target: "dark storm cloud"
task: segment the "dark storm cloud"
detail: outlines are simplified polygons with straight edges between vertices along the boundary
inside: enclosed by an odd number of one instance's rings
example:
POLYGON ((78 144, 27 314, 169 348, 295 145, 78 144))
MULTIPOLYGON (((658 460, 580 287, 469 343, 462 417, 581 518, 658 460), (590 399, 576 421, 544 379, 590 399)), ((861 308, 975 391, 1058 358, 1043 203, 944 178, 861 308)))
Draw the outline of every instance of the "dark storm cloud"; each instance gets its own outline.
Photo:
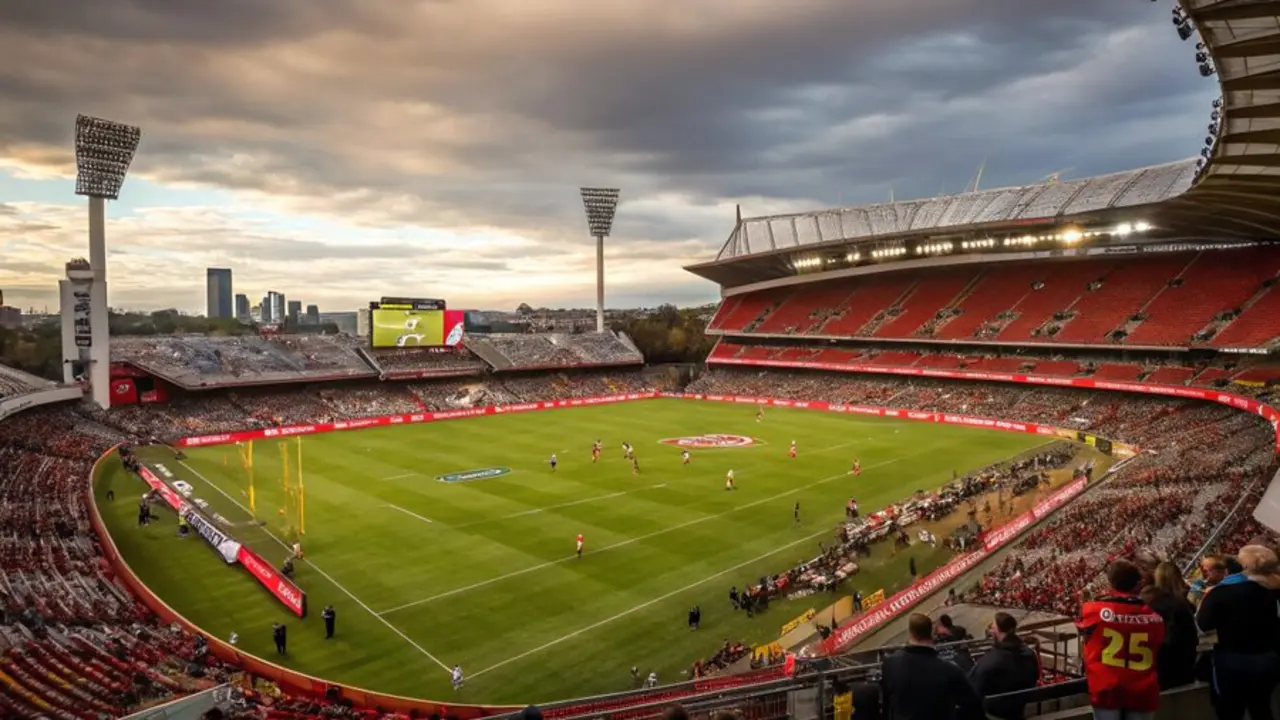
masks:
MULTIPOLYGON (((745 213, 867 202, 959 191, 985 159, 985 185, 1031 182, 1058 170, 1072 177, 1188 157, 1197 152, 1215 82, 1198 78, 1190 44, 1177 41, 1164 4, 1109 0, 792 0, 618 0, 591 4, 564 0, 479 0, 413 3, 396 0, 81 0, 0 2, 0 156, 20 165, 70 168, 71 119, 84 111, 143 125, 145 138, 134 171, 164 182, 185 182, 262 193, 298 213, 335 215, 356 226, 496 227, 556 248, 587 246, 577 185, 616 184, 625 189, 614 236, 637 243, 636 261, 658 260, 648 242, 664 242, 695 257, 668 257, 671 264, 708 256, 732 225, 732 203, 743 201, 745 213)), ((332 258, 332 249, 294 248, 332 258)))

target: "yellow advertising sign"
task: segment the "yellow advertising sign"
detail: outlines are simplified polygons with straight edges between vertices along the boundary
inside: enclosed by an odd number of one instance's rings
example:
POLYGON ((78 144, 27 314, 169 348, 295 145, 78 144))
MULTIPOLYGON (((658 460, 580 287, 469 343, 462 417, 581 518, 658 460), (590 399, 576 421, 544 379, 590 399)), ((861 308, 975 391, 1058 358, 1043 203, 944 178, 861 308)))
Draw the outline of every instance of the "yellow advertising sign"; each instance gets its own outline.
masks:
POLYGON ((872 609, 885 602, 886 598, 884 589, 880 589, 863 598, 862 607, 864 612, 872 609))
POLYGON ((767 645, 758 646, 753 649, 753 658, 759 661, 763 661, 768 660, 772 655, 784 652, 782 647, 778 642, 774 642, 767 645))
POLYGON ((811 608, 802 614, 786 624, 782 628, 780 635, 786 635, 800 625, 812 619, 816 614, 816 610, 811 608))

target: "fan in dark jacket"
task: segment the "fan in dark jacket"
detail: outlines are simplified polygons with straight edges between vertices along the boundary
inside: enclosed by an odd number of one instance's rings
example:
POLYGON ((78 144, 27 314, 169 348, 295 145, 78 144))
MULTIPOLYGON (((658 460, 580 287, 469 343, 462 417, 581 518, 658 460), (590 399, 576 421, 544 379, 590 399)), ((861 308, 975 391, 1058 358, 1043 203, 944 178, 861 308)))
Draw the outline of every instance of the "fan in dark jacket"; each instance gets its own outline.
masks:
POLYGON ((973 640, 972 636, 963 626, 955 625, 951 617, 944 613, 938 619, 934 627, 934 646, 943 646, 938 649, 938 655, 943 659, 954 664, 966 673, 970 672, 974 665, 972 654, 966 646, 947 645, 973 640))
POLYGON ((1195 681, 1195 668, 1199 638, 1193 607, 1188 599, 1189 590, 1176 566, 1168 562, 1161 562, 1155 569, 1153 584, 1144 588, 1141 593, 1142 600, 1164 620, 1166 630, 1164 642, 1157 652, 1157 673, 1161 691, 1190 684, 1195 681))
POLYGON ((927 616, 916 613, 908 619, 909 645, 885 659, 882 665, 883 676, 881 680, 885 708, 891 708, 894 720, 986 720, 980 698, 962 671, 954 665, 940 658, 933 645, 933 623, 927 616))
MULTIPOLYGON (((1007 613, 1000 612, 995 615, 992 630, 995 640, 993 647, 979 658, 970 675, 970 679, 980 695, 985 698, 1034 688, 1039 682, 1040 666, 1035 652, 1017 636, 1017 620, 1007 613)), ((994 700, 987 700, 987 711, 990 716, 1004 720, 1023 720, 1025 701, 1017 698, 1003 698, 994 700)))

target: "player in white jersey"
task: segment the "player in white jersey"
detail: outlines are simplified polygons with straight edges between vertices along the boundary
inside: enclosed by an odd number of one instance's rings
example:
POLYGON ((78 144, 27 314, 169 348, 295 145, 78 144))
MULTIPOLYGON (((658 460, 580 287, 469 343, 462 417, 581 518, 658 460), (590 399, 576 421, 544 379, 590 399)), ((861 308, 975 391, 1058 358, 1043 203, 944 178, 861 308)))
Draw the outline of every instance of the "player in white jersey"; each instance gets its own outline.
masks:
POLYGON ((734 470, 730 469, 727 473, 726 478, 726 483, 725 490, 736 490, 735 481, 735 477, 734 470))
POLYGON ((576 538, 576 554, 578 558, 581 558, 584 548, 584 537, 582 534, 578 534, 576 538))
POLYGON ((691 461, 691 455, 688 449, 682 449, 682 463, 685 465, 689 465, 691 461))
POLYGON ((557 455, 553 453, 550 457, 549 463, 551 472, 555 473, 558 463, 557 455))
POLYGON ((632 446, 627 442, 623 442, 622 447, 624 451, 624 459, 634 459, 634 450, 632 446))
POLYGON ((464 681, 463 673, 460 665, 455 665, 451 672, 451 678, 454 691, 458 691, 463 687, 464 681))

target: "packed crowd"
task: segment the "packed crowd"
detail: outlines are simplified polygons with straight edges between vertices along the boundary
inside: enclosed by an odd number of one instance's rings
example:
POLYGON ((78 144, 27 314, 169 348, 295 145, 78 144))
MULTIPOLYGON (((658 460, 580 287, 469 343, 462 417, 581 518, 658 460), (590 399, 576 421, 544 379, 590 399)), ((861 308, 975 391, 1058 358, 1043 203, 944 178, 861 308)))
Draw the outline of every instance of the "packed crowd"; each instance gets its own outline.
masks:
POLYGON ((639 364, 643 362, 643 356, 629 341, 611 332, 575 334, 512 334, 468 335, 466 341, 467 347, 500 370, 606 365, 639 364))
POLYGON ((5 420, 0 438, 0 716, 20 718, 52 717, 61 720, 122 716, 129 711, 216 685, 228 676, 193 636, 159 624, 113 577, 89 525, 84 485, 94 459, 122 436, 64 410, 35 410, 5 420))
POLYGON ((52 383, 43 379, 15 369, 0 365, 0 399, 11 396, 23 395, 35 391, 52 387, 52 383))
POLYGON ((433 376, 473 375, 482 373, 488 366, 473 353, 464 347, 459 347, 441 351, 425 348, 377 348, 368 351, 368 355, 382 376, 387 378, 433 376))
POLYGON ((640 371, 605 372, 585 370, 532 377, 491 377, 465 380, 451 379, 403 384, 370 381, 300 386, 289 389, 241 389, 234 392, 213 390, 197 394, 175 396, 171 402, 158 405, 116 406, 106 413, 85 409, 81 412, 132 437, 170 440, 179 437, 297 424, 322 423, 381 416, 606 395, 655 390, 655 385, 640 371))
POLYGON ((302 335, 271 338, 251 336, 227 337, 179 336, 117 338, 111 343, 112 360, 127 362, 187 386, 281 382, 293 381, 302 378, 332 378, 374 376, 376 371, 357 354, 355 340, 344 336, 302 335))

